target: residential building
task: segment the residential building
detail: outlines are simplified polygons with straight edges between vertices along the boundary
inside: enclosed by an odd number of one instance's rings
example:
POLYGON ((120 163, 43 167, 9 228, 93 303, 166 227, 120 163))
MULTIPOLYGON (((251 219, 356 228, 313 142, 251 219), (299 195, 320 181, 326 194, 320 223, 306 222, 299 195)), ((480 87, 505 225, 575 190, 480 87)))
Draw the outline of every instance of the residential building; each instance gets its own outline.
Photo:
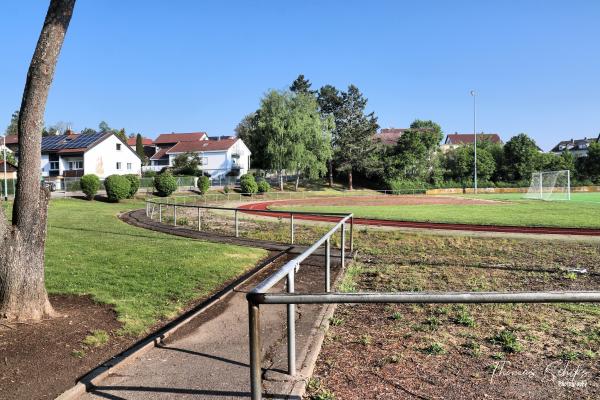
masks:
POLYGON ((159 135, 154 142, 158 150, 150 159, 151 165, 143 169, 159 171, 166 167, 172 167, 174 159, 179 155, 187 153, 195 153, 200 157, 202 170, 213 178, 228 176, 238 176, 247 173, 250 167, 250 160, 251 152, 240 138, 229 136, 210 138, 203 132, 193 133, 175 133, 159 135))
MULTIPOLYGON (((156 153, 156 147, 153 140, 149 138, 146 138, 142 137, 142 143, 144 150, 144 155, 148 158, 149 158, 156 153)), ((132 148, 135 151, 137 151, 136 147, 137 143, 137 139, 135 136, 133 137, 128 138, 127 142, 128 146, 132 148)))
POLYGON ((408 128, 382 128, 379 133, 374 136, 374 140, 385 145, 390 146, 395 146, 400 138, 408 128))
MULTIPOLYGON (((456 148, 463 145, 474 145, 475 136, 473 133, 469 133, 465 134, 453 133, 455 134, 448 134, 444 142, 440 147, 443 152, 456 148)), ((501 140, 499 135, 494 133, 489 134, 483 133, 477 133, 477 141, 480 142, 488 141, 492 143, 497 143, 502 144, 502 140, 501 140)))
POLYGON ((559 142, 556 146, 551 149, 550 152, 556 154, 561 154, 565 151, 569 151, 576 157, 583 157, 587 156, 588 150, 591 143, 596 142, 600 142, 600 135, 596 138, 589 138, 585 137, 582 139, 572 139, 564 141, 559 142))
POLYGON ((4 175, 4 165, 5 161, 1 160, 0 161, 0 180, 9 179, 16 179, 17 177, 17 166, 14 165, 10 162, 6 162, 6 175, 4 175))
POLYGON ((4 147, 4 142, 5 140, 7 150, 14 153, 18 151, 18 136, 16 135, 9 135, 4 137, 5 138, 1 141, 0 142, 0 151, 2 151, 4 147))

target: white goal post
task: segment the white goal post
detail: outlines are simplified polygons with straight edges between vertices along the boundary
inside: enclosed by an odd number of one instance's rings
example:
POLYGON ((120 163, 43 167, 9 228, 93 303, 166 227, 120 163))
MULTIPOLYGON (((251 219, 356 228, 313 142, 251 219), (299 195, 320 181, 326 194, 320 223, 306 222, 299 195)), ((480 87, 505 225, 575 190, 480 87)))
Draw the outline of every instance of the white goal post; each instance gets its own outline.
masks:
POLYGON ((530 186, 524 197, 529 199, 550 200, 571 200, 571 193, 570 170, 561 170, 559 171, 547 171, 533 172, 532 174, 530 186))

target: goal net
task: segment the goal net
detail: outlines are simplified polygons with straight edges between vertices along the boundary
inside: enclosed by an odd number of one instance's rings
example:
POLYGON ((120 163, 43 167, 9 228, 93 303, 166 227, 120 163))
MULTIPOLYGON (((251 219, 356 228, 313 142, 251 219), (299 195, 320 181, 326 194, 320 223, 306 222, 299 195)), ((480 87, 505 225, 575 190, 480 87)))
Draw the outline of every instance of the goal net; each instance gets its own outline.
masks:
POLYGON ((570 170, 563 170, 559 171, 544 171, 532 173, 532 176, 530 186, 524 197, 529 199, 550 200, 570 200, 571 196, 570 174, 570 170))

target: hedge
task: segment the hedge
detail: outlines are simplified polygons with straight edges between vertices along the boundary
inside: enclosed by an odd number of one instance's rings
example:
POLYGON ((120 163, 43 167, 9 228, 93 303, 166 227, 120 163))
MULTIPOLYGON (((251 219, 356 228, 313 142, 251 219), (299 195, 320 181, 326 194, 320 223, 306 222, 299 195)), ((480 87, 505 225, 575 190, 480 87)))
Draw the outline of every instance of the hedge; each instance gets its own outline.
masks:
POLYGON ((100 187, 100 181, 99 177, 93 174, 87 174, 82 176, 80 180, 80 186, 85 195, 88 200, 93 200, 96 194, 100 187))
POLYGON ((240 177, 240 184, 241 192, 244 193, 250 194, 254 194, 258 192, 258 186, 256 181, 253 175, 249 174, 245 174, 240 177))
POLYGON ((204 194, 209 190, 210 186, 210 180, 206 175, 205 177, 204 175, 199 177, 197 181, 197 185, 198 189, 202 195, 204 194))
POLYGON ((107 196, 110 201, 117 202, 128 197, 131 189, 131 185, 129 180, 125 176, 119 175, 109 175, 105 180, 104 185, 106 190, 107 196))
POLYGON ((154 186, 159 196, 165 197, 170 195, 177 190, 178 185, 177 184, 177 180, 170 172, 166 171, 159 174, 154 178, 154 186))
POLYGON ((140 186, 140 179, 138 175, 134 174, 128 174, 123 176, 130 182, 130 189, 127 198, 133 198, 137 192, 140 186))

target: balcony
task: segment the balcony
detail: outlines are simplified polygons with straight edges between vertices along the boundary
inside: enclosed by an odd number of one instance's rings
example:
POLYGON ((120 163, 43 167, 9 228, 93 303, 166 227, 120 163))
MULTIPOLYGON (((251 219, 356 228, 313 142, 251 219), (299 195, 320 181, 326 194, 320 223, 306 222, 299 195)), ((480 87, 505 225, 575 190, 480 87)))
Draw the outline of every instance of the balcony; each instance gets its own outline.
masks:
POLYGON ((63 171, 63 177, 68 178, 77 177, 81 177, 84 175, 84 171, 83 169, 80 169, 76 170, 67 170, 63 171))

